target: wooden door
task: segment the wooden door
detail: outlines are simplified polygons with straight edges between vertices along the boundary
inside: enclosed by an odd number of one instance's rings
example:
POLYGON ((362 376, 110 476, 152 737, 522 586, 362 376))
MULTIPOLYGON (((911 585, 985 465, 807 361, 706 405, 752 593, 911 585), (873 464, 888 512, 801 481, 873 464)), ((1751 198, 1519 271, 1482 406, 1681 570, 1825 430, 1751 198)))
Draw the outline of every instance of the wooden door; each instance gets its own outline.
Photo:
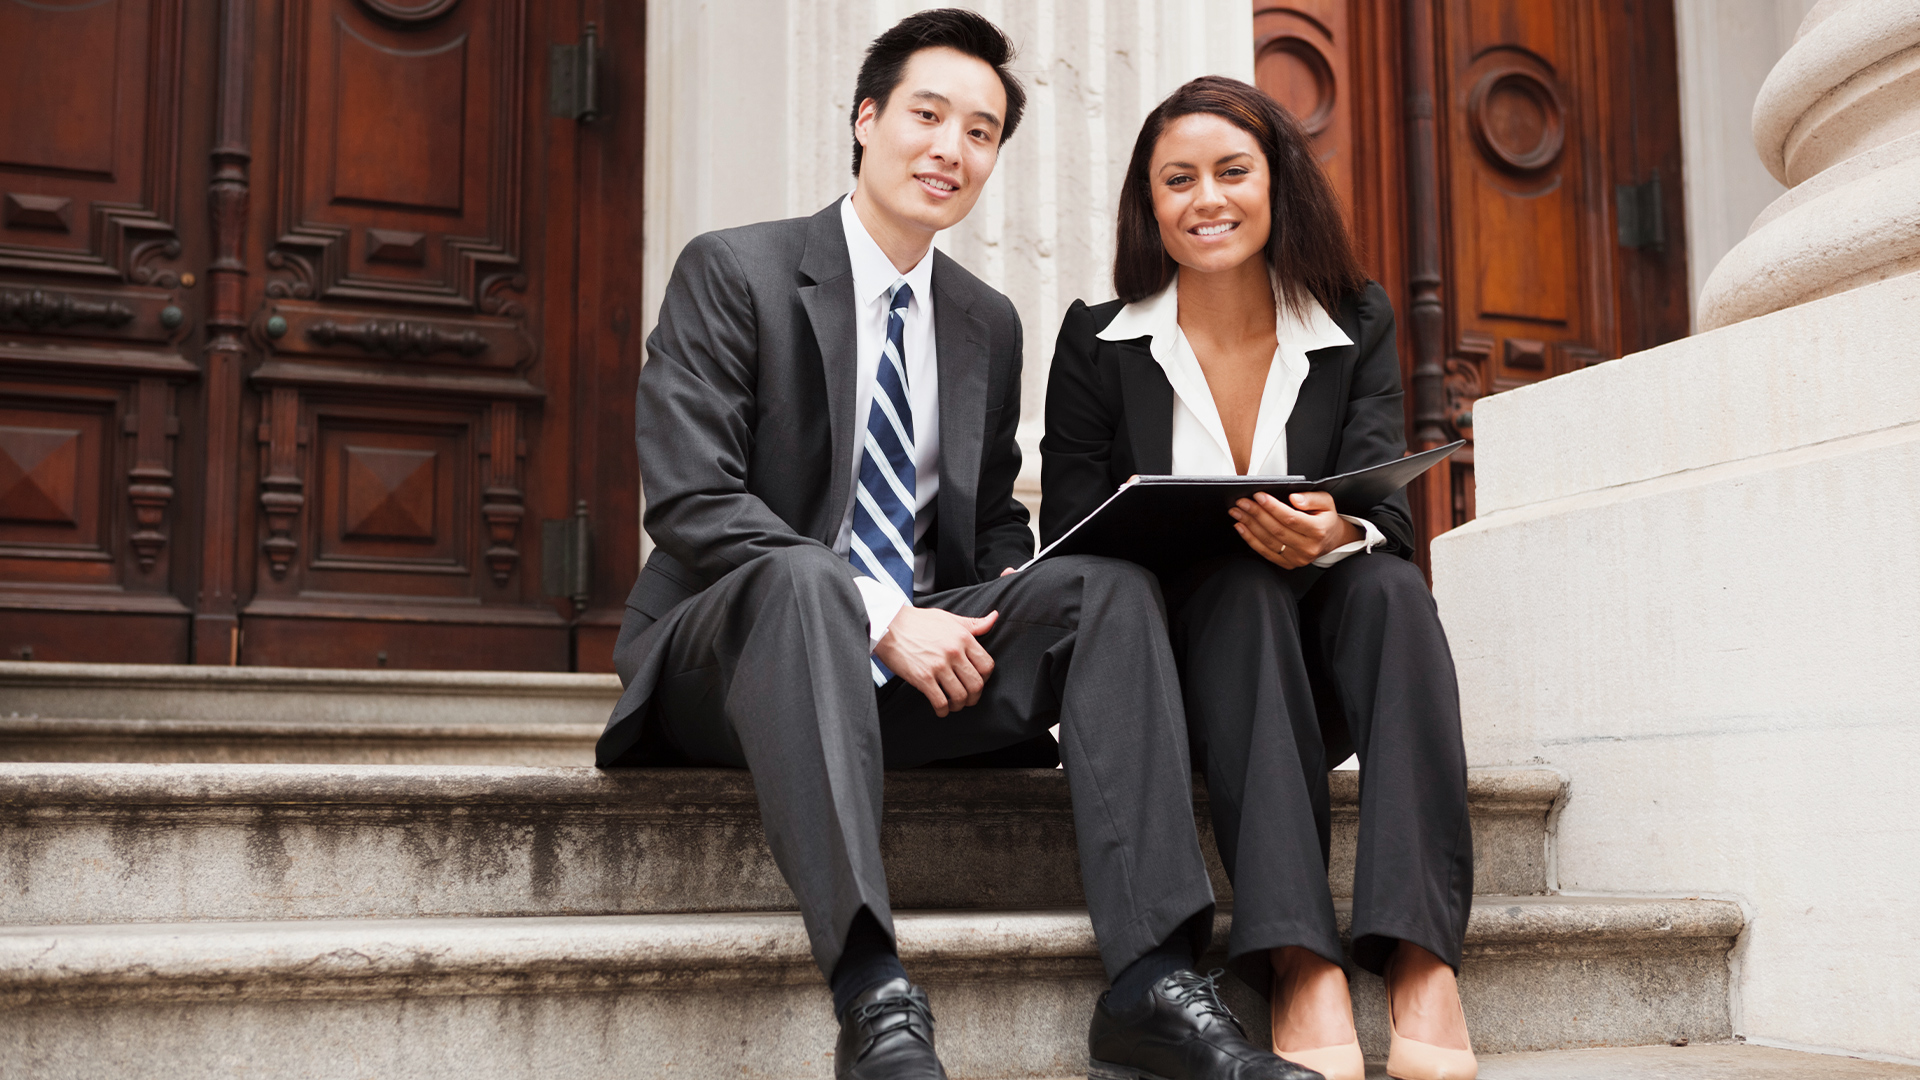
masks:
MULTIPOLYGON (((76 0, 76 14, 111 9, 124 39, 133 16, 168 17, 185 32, 126 45, 176 73, 190 56, 207 85, 195 138, 154 137, 167 153, 208 166, 199 243, 203 285, 179 311, 177 372, 131 380, 116 411, 96 404, 97 425, 122 424, 130 468, 151 471, 167 440, 141 435, 146 411, 189 419, 182 445, 199 499, 166 507, 178 532, 198 535, 197 551, 145 572, 137 527, 115 569, 122 593, 157 582, 178 630, 165 647, 137 655, 98 636, 37 653, 65 658, 360 667, 604 670, 636 554, 636 487, 630 471, 631 386, 637 367, 642 8, 587 0, 211 0, 147 0, 76 0)), ((159 266, 146 283, 120 268, 126 306, 178 300, 159 266)), ((113 483, 111 468, 77 419, 71 458, 113 483)), ((59 583, 44 566, 7 565, 10 583, 43 593, 59 583)), ((13 635, 47 639, 48 618, 35 614, 13 635)), ((97 48, 104 29, 74 28, 76 44, 97 48)), ((70 532, 105 518, 75 512, 70 532)))
POLYGON ((5 0, 0 3, 0 644, 7 659, 121 658, 133 661, 185 660, 189 646, 183 578, 193 563, 190 532, 179 529, 181 501, 191 496, 198 333, 190 314, 200 306, 193 268, 205 262, 205 213, 196 184, 206 156, 190 107, 205 100, 185 79, 193 52, 184 46, 182 0, 5 0))
MULTIPOLYGON (((1480 398, 1680 337, 1688 331, 1674 18, 1670 0, 1254 0, 1257 79, 1306 122, 1330 176, 1348 205, 1367 266, 1395 300, 1412 448, 1472 438, 1472 406, 1480 398)), ((1426 540, 1473 517, 1472 445, 1413 489, 1423 560, 1426 540)))

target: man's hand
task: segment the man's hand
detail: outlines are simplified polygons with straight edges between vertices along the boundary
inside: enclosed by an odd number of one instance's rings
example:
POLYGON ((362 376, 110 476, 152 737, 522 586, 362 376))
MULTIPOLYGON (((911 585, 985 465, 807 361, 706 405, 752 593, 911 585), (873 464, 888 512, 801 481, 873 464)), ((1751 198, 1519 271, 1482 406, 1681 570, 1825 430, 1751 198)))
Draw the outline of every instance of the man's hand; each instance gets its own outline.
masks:
POLYGON ((976 639, 990 630, 997 620, 997 610, 981 618, 967 618, 937 609, 906 606, 900 610, 872 654, 888 668, 924 694, 940 718, 978 702, 984 683, 994 670, 994 661, 976 639))
POLYGON ((1332 496, 1324 492, 1309 492, 1291 495, 1292 506, 1264 493, 1259 493, 1249 499, 1241 499, 1229 511, 1238 533, 1255 552, 1276 565, 1290 569, 1306 565, 1330 551, 1365 537, 1361 530, 1337 514, 1332 496))

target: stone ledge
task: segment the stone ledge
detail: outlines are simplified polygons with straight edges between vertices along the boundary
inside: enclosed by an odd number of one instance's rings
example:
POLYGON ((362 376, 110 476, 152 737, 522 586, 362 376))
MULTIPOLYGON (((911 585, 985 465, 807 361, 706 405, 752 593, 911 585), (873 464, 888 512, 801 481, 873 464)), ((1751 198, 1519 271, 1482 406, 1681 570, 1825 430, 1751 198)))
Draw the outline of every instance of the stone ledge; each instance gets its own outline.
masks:
MULTIPOLYGON (((641 989, 814 984, 819 980, 800 919, 793 914, 749 913, 525 918, 471 918, 160 924, 70 927, 0 927, 0 1003, 12 1007, 207 1000, 600 992, 641 989)), ((1605 941, 1609 958, 1660 955, 1663 944, 1686 939, 1725 953, 1743 925, 1738 906, 1724 901, 1638 898, 1496 897, 1477 900, 1467 931, 1466 964, 1520 958, 1523 943, 1532 959, 1552 959, 1563 947, 1605 941)), ((900 912, 895 919, 904 963, 929 980, 1099 975, 1094 933, 1083 910, 1020 912, 900 912)), ((1216 915, 1216 941, 1225 941, 1231 915, 1216 915)), ((1351 917, 1347 905, 1340 905, 1342 929, 1351 917)))
POLYGON ((497 765, 542 766, 589 765, 603 722, 497 720, 485 723, 203 720, 199 719, 123 720, 0 716, 0 762, 399 765, 497 765))
POLYGON ((6 711, 20 717, 102 720, 200 720, 253 724, 276 721, 370 724, 374 723, 457 724, 546 721, 603 724, 622 690, 615 675, 414 671, 161 665, 53 663, 0 661, 0 700, 6 711))
MULTIPOLYGON (((265 804, 356 805, 409 805, 422 802, 509 806, 603 804, 617 812, 654 813, 664 806, 735 807, 758 813, 751 777, 745 770, 677 768, 604 770, 591 767, 24 763, 0 766, 0 808, 45 808, 105 812, 122 807, 253 807, 265 804)), ((1070 813, 1065 775, 1055 769, 922 769, 887 773, 887 804, 890 812, 1030 812, 1043 804, 1070 813)), ((1565 792, 1566 779, 1554 769, 1521 766, 1469 769, 1469 803, 1476 809, 1544 812, 1565 792)), ((1335 806, 1358 810, 1359 780, 1356 770, 1330 773, 1330 793, 1335 806)))
MULTIPOLYGON (((0 921, 18 924, 160 922, 177 920, 577 915, 790 910, 794 903, 766 847, 751 778, 741 770, 259 765, 158 765, 0 764, 0 921)), ((1035 909, 1082 903, 1071 803, 1065 776, 1058 770, 920 770, 888 774, 882 840, 894 902, 902 908, 1035 909)), ((1552 770, 1521 768, 1469 771, 1479 891, 1522 894, 1546 892, 1546 819, 1565 782, 1552 770)), ((1357 777, 1338 772, 1332 777, 1334 892, 1349 892, 1357 833, 1357 777)), ((1231 894, 1215 855, 1203 786, 1194 801, 1218 896, 1231 894)))

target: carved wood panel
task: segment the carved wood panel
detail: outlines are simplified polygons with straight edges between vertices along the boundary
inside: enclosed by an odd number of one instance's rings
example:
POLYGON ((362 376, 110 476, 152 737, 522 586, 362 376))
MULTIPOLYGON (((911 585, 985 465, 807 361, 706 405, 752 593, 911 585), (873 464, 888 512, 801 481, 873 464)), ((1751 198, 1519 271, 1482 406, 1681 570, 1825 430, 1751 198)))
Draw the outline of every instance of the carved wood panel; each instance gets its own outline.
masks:
POLYGON ((1563 348, 1603 349, 1611 345, 1610 246, 1597 250, 1587 222, 1606 219, 1611 193, 1595 181, 1590 159, 1601 150, 1595 124, 1593 79, 1582 59, 1587 3, 1541 5, 1502 0, 1456 0, 1443 23, 1443 72, 1447 96, 1449 277, 1455 355, 1472 363, 1458 392, 1468 397, 1451 418, 1458 424, 1473 396, 1519 386, 1568 369, 1563 348))
POLYGON ((157 376, 130 383, 0 383, 0 588, 83 582, 96 585, 150 587, 165 582, 173 520, 175 449, 179 428, 170 383, 157 376))
POLYGON ((313 571, 393 570, 468 573, 475 561, 472 538, 476 530, 469 514, 471 479, 470 425, 427 428, 412 414, 404 425, 375 426, 366 418, 322 414, 316 486, 320 510, 316 522, 313 571))
POLYGON ((1355 204, 1355 120, 1358 96, 1351 71, 1357 61, 1364 61, 1350 27, 1350 0, 1254 0, 1255 70, 1257 83, 1299 119, 1313 140, 1321 162, 1352 221, 1355 204))
POLYGON ((69 403, 64 407, 0 408, 0 551, 13 558, 51 558, 109 563, 111 529, 108 432, 112 418, 112 402, 69 403))
POLYGON ((174 262, 182 251, 176 229, 179 132, 181 4, 176 0, 9 0, 0 6, 0 271, 45 272, 172 287, 179 282, 174 262))
POLYGON ((523 160, 521 136, 526 89, 524 0, 440 4, 431 18, 396 17, 386 6, 357 0, 296 0, 288 5, 283 46, 280 234, 268 258, 275 271, 270 296, 421 305, 452 314, 475 312, 512 317, 521 311, 514 294, 527 286, 520 267, 523 160))

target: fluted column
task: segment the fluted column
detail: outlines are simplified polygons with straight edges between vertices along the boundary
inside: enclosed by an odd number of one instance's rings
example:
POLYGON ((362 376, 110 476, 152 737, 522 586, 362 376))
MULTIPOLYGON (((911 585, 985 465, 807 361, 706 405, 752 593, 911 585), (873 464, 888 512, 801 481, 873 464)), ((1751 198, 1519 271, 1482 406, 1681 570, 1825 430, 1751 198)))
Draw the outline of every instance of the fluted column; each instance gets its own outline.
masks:
POLYGON ((1920 0, 1824 0, 1809 13, 1795 41, 1764 83, 1754 110, 1754 143, 1769 171, 1790 189, 1759 216, 1747 236, 1716 267, 1701 294, 1700 329, 1713 329, 1920 269, 1920 0))

